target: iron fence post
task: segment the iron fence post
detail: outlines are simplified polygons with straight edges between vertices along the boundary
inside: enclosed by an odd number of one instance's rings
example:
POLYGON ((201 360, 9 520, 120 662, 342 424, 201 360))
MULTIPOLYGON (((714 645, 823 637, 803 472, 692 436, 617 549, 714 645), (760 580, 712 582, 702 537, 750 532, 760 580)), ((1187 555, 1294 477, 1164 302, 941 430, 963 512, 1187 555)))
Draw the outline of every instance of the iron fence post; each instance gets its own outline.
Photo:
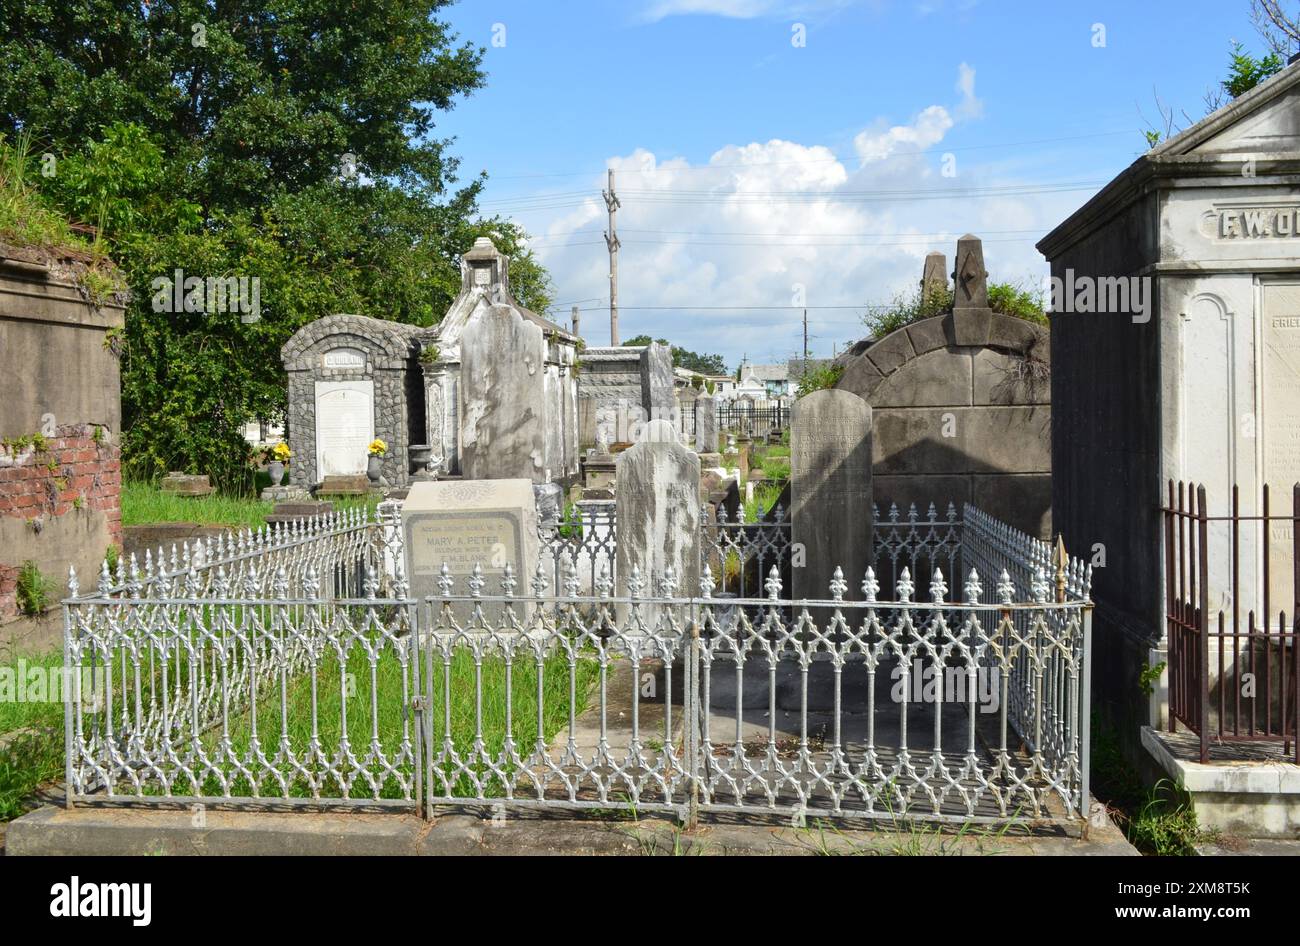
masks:
MULTIPOLYGON (((71 673, 72 663, 70 650, 71 638, 71 618, 70 605, 65 602, 63 606, 64 626, 64 653, 63 657, 64 675, 63 685, 65 746, 65 808, 70 809, 74 808, 73 791, 74 706, 66 691, 69 684, 72 680, 71 673)), ((82 683, 82 675, 78 673, 73 685, 76 690, 76 699, 81 700, 80 687, 82 683)))
POLYGON ((1080 723, 1082 740, 1081 751, 1081 813, 1084 819, 1088 818, 1090 811, 1091 696, 1092 632, 1093 605, 1089 602, 1083 606, 1083 646, 1081 680, 1081 718, 1080 723))
POLYGON ((699 787, 701 763, 699 756, 699 714, 698 693, 700 646, 698 611, 696 600, 692 597, 690 607, 691 612, 689 650, 686 662, 686 678, 683 682, 687 736, 686 759, 688 783, 688 811, 686 823, 687 830, 693 830, 698 826, 699 814, 699 787))
POLYGON ((1208 524, 1205 488, 1203 484, 1197 487, 1199 554, 1198 573, 1199 585, 1199 624, 1201 653, 1197 669, 1201 679, 1198 689, 1198 721, 1200 748, 1200 760, 1202 764, 1208 762, 1209 655, 1208 576, 1208 524))

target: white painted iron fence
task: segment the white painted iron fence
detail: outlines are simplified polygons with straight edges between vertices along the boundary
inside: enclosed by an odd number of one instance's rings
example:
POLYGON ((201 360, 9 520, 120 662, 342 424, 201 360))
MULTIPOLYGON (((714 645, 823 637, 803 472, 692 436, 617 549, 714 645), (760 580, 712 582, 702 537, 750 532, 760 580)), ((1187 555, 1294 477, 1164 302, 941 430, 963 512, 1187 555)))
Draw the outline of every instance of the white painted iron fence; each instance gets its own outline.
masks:
POLYGON ((824 601, 791 600, 774 562, 759 594, 722 598, 707 559, 697 588, 681 588, 676 575, 628 576, 629 596, 615 598, 612 572, 598 568, 587 586, 575 546, 554 548, 525 583, 511 573, 489 590, 481 574, 441 577, 438 596, 417 603, 407 592, 393 507, 358 529, 355 519, 321 523, 309 553, 282 535, 240 541, 182 573, 128 578, 66 601, 66 669, 110 668, 67 712, 68 803, 405 807, 468 805, 490 810, 662 811, 681 815, 933 819, 956 822, 1081 818, 1087 796, 1089 575, 1081 564, 967 506, 958 533, 967 578, 951 592, 942 567, 931 570, 918 594, 912 555, 949 556, 950 533, 940 529, 893 549, 862 577, 831 576, 824 601), (361 574, 361 595, 326 596, 319 577, 324 574, 361 574), (898 568, 884 599, 877 571, 898 568), (250 558, 277 563, 270 579, 250 558), (302 562, 301 580, 290 580, 288 561, 302 562), (228 576, 243 561, 239 585, 228 576))

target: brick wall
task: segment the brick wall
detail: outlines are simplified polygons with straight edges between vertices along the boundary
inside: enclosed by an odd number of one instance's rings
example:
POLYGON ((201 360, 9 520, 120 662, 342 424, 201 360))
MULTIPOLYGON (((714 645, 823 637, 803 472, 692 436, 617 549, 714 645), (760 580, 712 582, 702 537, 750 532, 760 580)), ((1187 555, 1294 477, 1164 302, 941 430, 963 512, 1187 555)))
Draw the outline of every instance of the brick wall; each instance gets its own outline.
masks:
MULTIPOLYGON (((10 445, 0 446, 0 519, 9 531, 20 521, 37 549, 41 549, 43 536, 48 538, 49 554, 33 556, 62 597, 66 575, 66 561, 93 562, 103 555, 105 548, 79 548, 80 555, 65 555, 63 548, 80 533, 61 530, 61 521, 71 516, 88 517, 116 546, 122 543, 120 500, 121 482, 119 449, 110 442, 111 433, 93 425, 71 425, 57 428, 40 450, 30 445, 18 450, 10 445)), ((16 614, 16 576, 23 562, 9 560, 14 549, 0 547, 0 621, 16 614)), ((93 585, 96 576, 82 573, 83 588, 93 585)))

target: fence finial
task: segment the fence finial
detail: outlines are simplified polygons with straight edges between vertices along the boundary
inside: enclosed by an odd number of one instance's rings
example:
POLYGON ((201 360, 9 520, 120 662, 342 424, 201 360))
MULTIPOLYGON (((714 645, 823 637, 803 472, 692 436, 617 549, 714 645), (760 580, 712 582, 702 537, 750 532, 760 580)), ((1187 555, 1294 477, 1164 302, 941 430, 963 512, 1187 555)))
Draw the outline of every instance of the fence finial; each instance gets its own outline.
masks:
POLYGON ((545 595, 549 585, 542 559, 539 557, 531 583, 531 587, 535 597, 540 598, 545 595))
POLYGON ((79 596, 79 587, 75 566, 69 565, 68 588, 68 597, 75 598, 79 596))
POLYGON ((678 580, 676 572, 673 566, 669 565, 665 569, 659 581, 660 588, 659 592, 662 597, 670 598, 675 597, 677 588, 678 580))
POLYGON ((452 593, 454 586, 454 581, 448 563, 444 561, 441 566, 437 583, 442 596, 449 597, 452 593))
POLYGON ((844 593, 848 590, 848 584, 845 580, 841 566, 836 566, 833 573, 829 586, 833 601, 842 601, 844 593))
POLYGON ((1065 601, 1067 584, 1067 573, 1069 566, 1069 560, 1063 540, 1063 536, 1058 532, 1054 553, 1055 580, 1058 603, 1065 601))
POLYGON ((945 579, 940 568, 935 567, 930 586, 930 591, 933 603, 938 604, 943 604, 946 596, 948 589, 945 579))
POLYGON ((628 586, 629 596, 634 599, 639 598, 643 589, 644 585, 638 564, 633 564, 632 570, 628 580, 628 586))
POLYGON ((868 566, 861 586, 865 597, 865 601, 872 603, 876 602, 880 586, 872 567, 868 566))
POLYGON ((905 565, 896 584, 896 592, 901 603, 909 603, 914 592, 915 586, 911 578, 909 570, 905 565))
POLYGON ((610 577, 608 563, 605 561, 601 561, 599 572, 595 582, 595 587, 600 597, 605 598, 610 597, 613 589, 613 582, 610 577))
POLYGON ((580 591, 580 580, 578 575, 576 558, 573 550, 569 549, 562 557, 562 564, 564 575, 563 584, 565 596, 571 598, 577 597, 580 591))
POLYGON ((1033 599, 1035 603, 1046 603, 1049 590, 1049 586, 1045 571, 1040 565, 1035 571, 1033 580, 1031 583, 1031 591, 1033 599))
POLYGON ((769 600, 775 601, 779 599, 782 588, 782 584, 779 567, 774 563, 769 571, 769 575, 764 584, 767 591, 769 600))
POLYGON ((518 583, 514 575, 513 566, 511 562, 506 562, 501 579, 501 585, 503 597, 508 598, 513 598, 515 589, 518 583))
POLYGON ((700 579, 700 593, 702 598, 711 598, 713 590, 716 586, 710 564, 705 562, 700 579))
POLYGON ((973 566, 970 571, 964 587, 965 596, 968 603, 972 605, 978 605, 983 588, 977 571, 973 566))
POLYGON ((996 587, 996 592, 999 598, 999 602, 1004 605, 1011 605, 1014 593, 1014 587, 1007 569, 1003 568, 996 587))
POLYGON ((485 584, 485 580, 483 576, 483 571, 480 563, 476 561, 473 566, 468 582, 471 597, 479 598, 481 595, 482 590, 485 584))
POLYGON ((107 597, 112 586, 112 582, 107 557, 102 561, 98 585, 98 592, 101 597, 107 597))

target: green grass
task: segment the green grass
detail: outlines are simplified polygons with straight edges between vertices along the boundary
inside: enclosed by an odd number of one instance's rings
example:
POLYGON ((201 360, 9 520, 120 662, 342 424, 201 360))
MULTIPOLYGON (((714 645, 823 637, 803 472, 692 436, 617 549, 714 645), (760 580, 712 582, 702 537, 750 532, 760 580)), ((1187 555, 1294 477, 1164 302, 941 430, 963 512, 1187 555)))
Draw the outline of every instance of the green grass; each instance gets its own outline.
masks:
MULTIPOLYGON (((24 802, 43 784, 62 777, 63 771, 63 704, 59 702, 18 702, 12 699, 0 699, 0 739, 17 732, 23 731, 0 748, 0 822, 11 820, 24 812, 24 802)), ((46 669, 63 666, 62 651, 40 655, 23 655, 26 670, 34 666, 46 669)), ((5 656, 1 665, 18 673, 18 655, 5 656)))
POLYGON ((753 493, 753 499, 744 503, 744 516, 746 522, 756 522, 774 506, 782 491, 783 483, 763 482, 755 485, 753 493))
MULTIPOLYGON (((256 528, 264 526, 266 516, 272 512, 274 504, 253 498, 225 496, 214 493, 208 496, 191 498, 166 493, 153 484, 129 481, 124 484, 122 494, 122 521, 124 526, 174 522, 192 522, 204 525, 256 528)), ((334 498, 334 509, 339 511, 359 507, 371 509, 378 503, 377 497, 334 498)))
POLYGON ((1201 830, 1186 792, 1166 779, 1149 788, 1124 757, 1116 735, 1094 717, 1092 757, 1093 790, 1125 833, 1128 840, 1144 855, 1165 856, 1190 856, 1196 854, 1195 845, 1213 838, 1213 833, 1201 830))

